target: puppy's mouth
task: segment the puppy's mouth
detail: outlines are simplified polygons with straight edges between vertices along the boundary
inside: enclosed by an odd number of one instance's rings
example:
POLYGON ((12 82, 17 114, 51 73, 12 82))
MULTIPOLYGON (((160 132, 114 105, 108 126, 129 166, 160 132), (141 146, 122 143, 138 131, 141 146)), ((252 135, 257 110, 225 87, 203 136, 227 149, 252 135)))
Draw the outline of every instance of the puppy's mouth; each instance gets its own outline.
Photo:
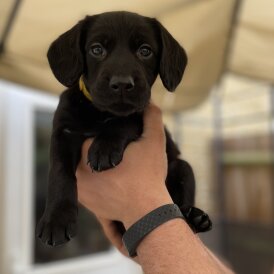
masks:
POLYGON ((138 106, 138 107, 132 104, 121 102, 117 103, 115 103, 110 105, 109 108, 109 112, 110 112, 116 115, 121 116, 127 116, 134 113, 139 112, 143 110, 144 110, 144 106, 138 106))
POLYGON ((137 112, 141 112, 145 109, 145 105, 137 106, 133 104, 124 102, 116 102, 109 105, 100 105, 96 104, 96 105, 100 110, 109 112, 116 116, 127 116, 137 112))

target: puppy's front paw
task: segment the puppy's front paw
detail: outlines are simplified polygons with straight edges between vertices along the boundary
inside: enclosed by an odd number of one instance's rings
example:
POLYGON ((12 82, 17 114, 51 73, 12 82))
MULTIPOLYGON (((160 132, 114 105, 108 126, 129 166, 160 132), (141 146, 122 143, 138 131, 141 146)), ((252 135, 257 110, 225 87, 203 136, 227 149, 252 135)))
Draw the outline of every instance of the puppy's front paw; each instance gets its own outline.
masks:
POLYGON ((189 206, 182 206, 180 208, 187 222, 192 229, 195 233, 204 232, 211 230, 212 226, 212 223, 208 215, 203 211, 198 208, 189 206))
POLYGON ((63 244, 67 242, 76 235, 77 227, 76 218, 75 214, 70 214, 64 213, 66 214, 55 214, 47 218, 45 213, 43 217, 42 217, 37 226, 36 231, 36 236, 45 244, 52 246, 58 246, 63 244))
POLYGON ((118 143, 102 140, 96 140, 96 138, 90 147, 88 153, 88 162, 91 168, 96 171, 101 171, 109 169, 114 167, 120 163, 123 157, 123 154, 124 150, 121 145, 117 144, 118 143))

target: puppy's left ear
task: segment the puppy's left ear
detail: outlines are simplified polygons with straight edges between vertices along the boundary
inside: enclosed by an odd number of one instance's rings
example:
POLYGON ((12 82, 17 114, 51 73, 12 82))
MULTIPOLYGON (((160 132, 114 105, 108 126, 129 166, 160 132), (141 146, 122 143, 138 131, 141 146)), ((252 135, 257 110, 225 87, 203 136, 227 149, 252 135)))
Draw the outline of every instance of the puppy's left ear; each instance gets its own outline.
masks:
POLYGON ((78 23, 68 31, 64 33, 60 36, 51 44, 47 54, 48 60, 51 68, 57 80, 67 87, 70 87, 78 81, 83 71, 84 62, 83 57, 82 48, 85 24, 92 19, 88 16, 78 23))
POLYGON ((160 34, 161 46, 161 52, 159 68, 159 73, 163 84, 168 91, 174 91, 179 84, 182 79, 187 63, 187 56, 185 51, 180 45, 164 27, 155 18, 156 26, 158 29, 158 33, 160 34))

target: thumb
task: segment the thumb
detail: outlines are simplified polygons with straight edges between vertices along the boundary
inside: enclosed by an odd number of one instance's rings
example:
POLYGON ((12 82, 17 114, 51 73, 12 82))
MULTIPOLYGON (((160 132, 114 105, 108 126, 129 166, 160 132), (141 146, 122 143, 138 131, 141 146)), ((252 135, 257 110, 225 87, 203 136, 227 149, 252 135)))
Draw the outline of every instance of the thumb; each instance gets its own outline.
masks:
POLYGON ((164 128, 162 119, 162 115, 161 111, 157 106, 152 103, 150 103, 146 109, 144 113, 144 125, 143 136, 146 137, 150 136, 148 137, 162 136, 160 135, 164 136, 164 128))

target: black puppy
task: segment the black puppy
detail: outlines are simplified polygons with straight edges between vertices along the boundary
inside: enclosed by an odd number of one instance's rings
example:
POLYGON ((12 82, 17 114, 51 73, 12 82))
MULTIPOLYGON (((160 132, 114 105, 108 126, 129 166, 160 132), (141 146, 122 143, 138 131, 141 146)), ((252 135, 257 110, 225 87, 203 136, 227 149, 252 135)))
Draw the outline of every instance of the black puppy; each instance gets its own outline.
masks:
MULTIPOLYGON (((61 96, 57 110, 54 117, 50 151, 50 164, 48 194, 46 208, 37 228, 37 233, 43 242, 52 245, 59 245, 71 239, 76 233, 77 205, 77 192, 75 172, 80 158, 82 142, 88 137, 94 137, 94 141, 90 147, 87 161, 93 170, 100 171, 112 168, 120 163, 125 149, 129 143, 139 138, 142 133, 143 125, 143 111, 150 101, 151 93, 151 88, 158 74, 167 90, 174 91, 181 80, 187 63, 186 53, 178 43, 158 21, 154 19, 127 12, 110 12, 92 16, 88 16, 53 42, 48 51, 48 58, 51 69, 58 80, 68 88, 61 96)), ((168 170, 166 184, 174 203, 179 205, 191 227, 196 232, 209 230, 211 224, 209 217, 200 210, 193 208, 195 184, 193 172, 188 163, 182 160, 178 159, 179 151, 166 131, 167 144, 168 170)))

